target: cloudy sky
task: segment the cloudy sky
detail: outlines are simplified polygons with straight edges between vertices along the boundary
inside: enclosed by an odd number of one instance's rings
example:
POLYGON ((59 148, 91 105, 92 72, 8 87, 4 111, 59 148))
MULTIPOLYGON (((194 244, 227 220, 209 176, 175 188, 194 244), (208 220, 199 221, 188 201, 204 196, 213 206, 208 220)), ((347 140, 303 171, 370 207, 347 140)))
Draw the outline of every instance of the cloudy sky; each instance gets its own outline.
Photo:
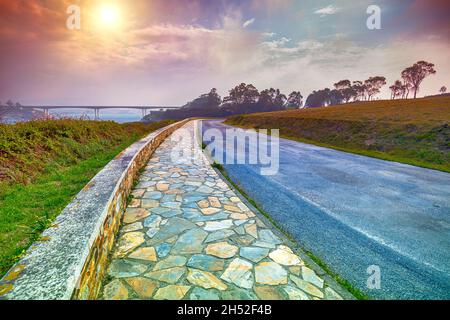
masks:
MULTIPOLYGON (((180 105, 216 86, 223 96, 233 86, 241 82, 253 83, 257 88, 276 87, 287 93, 298 89, 306 96, 313 90, 331 86, 340 79, 365 80, 370 76, 384 75, 390 83, 397 79, 402 70, 420 59, 435 63, 438 73, 425 81, 420 95, 436 94, 442 85, 450 86, 450 0, 339 0, 136 0, 0 0, 0 102, 9 99, 25 104, 60 105, 180 105), (382 30, 369 30, 366 26, 368 5, 375 3, 382 9, 382 30), (81 8, 81 30, 70 30, 66 27, 67 9, 73 3, 81 8)), ((380 97, 389 97, 386 89, 380 97)))

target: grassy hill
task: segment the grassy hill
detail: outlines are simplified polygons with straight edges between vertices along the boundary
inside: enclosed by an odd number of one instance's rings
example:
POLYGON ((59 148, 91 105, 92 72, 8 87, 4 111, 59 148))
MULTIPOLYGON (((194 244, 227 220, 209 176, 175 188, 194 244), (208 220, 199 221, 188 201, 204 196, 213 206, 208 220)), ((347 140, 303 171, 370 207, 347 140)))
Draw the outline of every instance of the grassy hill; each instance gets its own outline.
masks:
POLYGON ((256 128, 279 129, 282 136, 289 139, 315 144, 348 152, 450 172, 450 97, 444 96, 410 100, 379 101, 355 103, 324 108, 285 111, 269 113, 234 116, 227 119, 226 123, 246 128, 256 128))
POLYGON ((123 124, 112 122, 104 122, 73 120, 49 120, 47 121, 35 121, 10 125, 0 125, 0 277, 4 274, 28 247, 32 243, 39 238, 42 231, 46 229, 77 193, 110 161, 126 147, 153 131, 170 123, 170 121, 148 124, 137 123, 123 124))

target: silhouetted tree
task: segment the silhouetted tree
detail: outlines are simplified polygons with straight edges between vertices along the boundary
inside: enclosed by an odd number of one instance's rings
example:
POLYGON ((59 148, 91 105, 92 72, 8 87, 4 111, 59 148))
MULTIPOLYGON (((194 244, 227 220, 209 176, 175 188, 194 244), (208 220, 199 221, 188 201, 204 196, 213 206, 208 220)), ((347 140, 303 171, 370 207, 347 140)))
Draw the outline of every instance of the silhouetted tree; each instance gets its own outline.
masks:
POLYGON ((391 99, 395 99, 396 97, 403 96, 403 93, 404 87, 401 81, 400 80, 396 80, 394 84, 389 88, 391 91, 391 99))
POLYGON ((355 93, 355 101, 365 100, 366 87, 362 81, 354 81, 352 87, 355 93))
POLYGON ((375 95, 379 93, 381 88, 385 85, 386 85, 386 78, 381 76, 374 76, 376 77, 371 77, 367 80, 364 82, 367 95, 367 99, 370 101, 375 95))
POLYGON ((441 94, 445 94, 447 91, 447 87, 446 86, 442 86, 439 91, 441 94))
POLYGON ((421 84, 426 77, 433 74, 436 74, 436 70, 434 68, 434 64, 424 61, 419 61, 410 67, 405 69, 402 73, 402 77, 406 83, 410 85, 411 89, 414 90, 414 99, 417 98, 417 94, 420 88, 421 84))
POLYGON ((334 85, 335 89, 340 92, 344 102, 347 103, 352 99, 356 97, 357 93, 356 92, 352 86, 352 84, 350 80, 342 80, 335 84, 334 85))
POLYGON ((229 91, 229 96, 224 98, 224 102, 231 104, 240 105, 256 103, 259 97, 259 93, 257 89, 251 84, 242 83, 229 91))
POLYGON ((293 91, 289 96, 287 102, 287 107, 291 109, 300 109, 303 105, 303 97, 300 92, 301 91, 293 91))

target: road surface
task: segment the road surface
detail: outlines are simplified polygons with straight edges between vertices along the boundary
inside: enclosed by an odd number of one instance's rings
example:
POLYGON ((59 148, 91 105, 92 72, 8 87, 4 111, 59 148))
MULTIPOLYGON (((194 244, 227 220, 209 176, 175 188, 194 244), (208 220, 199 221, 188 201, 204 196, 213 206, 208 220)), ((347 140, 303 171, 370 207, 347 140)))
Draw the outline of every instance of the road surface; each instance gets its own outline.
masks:
MULTIPOLYGON (((259 165, 224 165, 227 172, 248 194, 306 249, 324 261, 334 271, 371 297, 383 299, 450 299, 450 174, 351 154, 288 140, 280 139, 280 170, 275 176, 261 176, 259 165), (381 273, 381 289, 369 289, 366 284, 369 277, 367 270, 370 266, 379 266, 381 273)), ((229 127, 218 121, 203 121, 203 130, 214 128, 224 131, 229 127)))

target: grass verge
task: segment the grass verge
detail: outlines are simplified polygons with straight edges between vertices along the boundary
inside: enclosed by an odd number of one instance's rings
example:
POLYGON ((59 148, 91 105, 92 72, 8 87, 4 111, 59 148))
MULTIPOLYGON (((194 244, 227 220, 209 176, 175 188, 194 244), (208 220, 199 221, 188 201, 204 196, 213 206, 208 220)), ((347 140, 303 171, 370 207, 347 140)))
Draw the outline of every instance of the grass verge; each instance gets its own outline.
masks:
POLYGON ((280 134, 284 138, 375 158, 403 163, 421 167, 450 172, 450 97, 440 97, 411 100, 377 101, 356 103, 331 107, 235 116, 229 118, 225 123, 244 128, 275 128, 280 129, 280 134))
MULTIPOLYGON (((79 126, 89 127, 90 132, 97 130, 101 131, 105 128, 122 130, 109 135, 97 136, 79 143, 73 139, 65 137, 61 139, 55 136, 54 130, 45 135, 46 145, 59 145, 52 150, 65 150, 61 152, 47 152, 45 157, 34 161, 25 161, 21 164, 28 170, 35 169, 34 174, 26 179, 15 166, 2 167, 0 162, 0 168, 11 173, 8 179, 0 180, 0 279, 23 254, 33 242, 46 239, 40 239, 41 233, 51 225, 53 221, 74 197, 102 168, 127 147, 152 131, 171 123, 165 122, 150 125, 136 124, 111 124, 95 123, 68 122, 64 119, 67 130, 79 130, 79 126), (13 181, 10 177, 17 177, 13 181)), ((28 146, 24 143, 26 147, 16 151, 13 159, 31 159, 40 154, 20 154, 25 151, 40 150, 36 144, 28 146)), ((5 129, 14 133, 9 136, 19 139, 23 136, 14 131, 14 125, 5 129)), ((47 128, 60 124, 50 123, 48 127, 41 121, 38 127, 47 128)), ((36 129, 31 122, 28 132, 36 129)), ((3 164, 12 158, 3 157, 3 164)), ((11 143, 18 144, 21 142, 11 141, 11 143)), ((18 130, 23 130, 23 123, 18 130)), ((3 150, 11 151, 3 146, 3 150)))
MULTIPOLYGON (((276 228, 283 234, 292 242, 298 244, 298 241, 288 232, 276 221, 272 218, 270 214, 267 212, 253 199, 240 187, 240 185, 234 182, 227 173, 224 167, 216 162, 215 161, 212 165, 213 168, 217 169, 234 188, 253 206, 276 228)), ((343 278, 333 271, 326 263, 316 256, 313 253, 302 248, 302 251, 331 277, 339 284, 351 293, 356 299, 361 300, 369 300, 370 297, 355 287, 348 281, 343 278)))

